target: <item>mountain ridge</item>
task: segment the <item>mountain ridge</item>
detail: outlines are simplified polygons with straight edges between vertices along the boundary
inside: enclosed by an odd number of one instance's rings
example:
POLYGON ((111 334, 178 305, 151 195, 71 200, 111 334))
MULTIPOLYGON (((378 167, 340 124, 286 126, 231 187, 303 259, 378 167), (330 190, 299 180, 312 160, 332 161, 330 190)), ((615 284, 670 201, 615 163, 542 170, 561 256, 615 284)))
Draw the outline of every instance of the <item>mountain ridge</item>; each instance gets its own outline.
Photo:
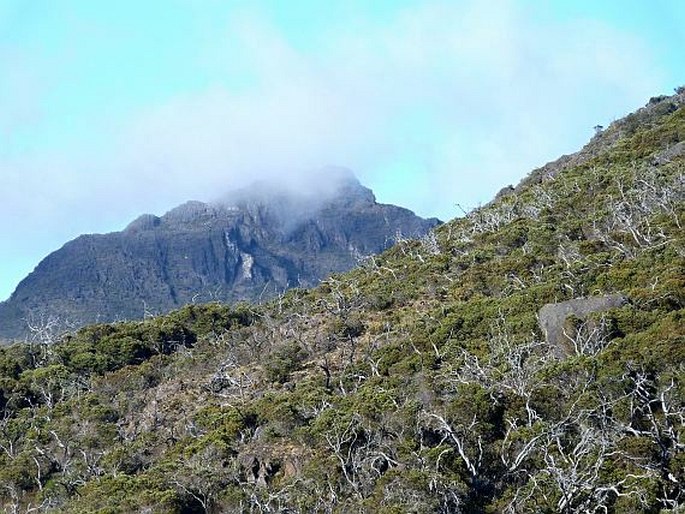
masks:
POLYGON ((440 222, 436 219, 423 220, 407 209, 377 203, 374 194, 347 171, 324 171, 333 173, 326 186, 315 193, 296 191, 284 185, 258 183, 228 195, 216 202, 189 201, 172 209, 162 216, 142 214, 117 233, 81 235, 48 256, 20 283, 7 301, 0 304, 0 337, 22 337, 27 335, 26 317, 61 318, 65 326, 74 328, 91 322, 138 319, 149 313, 159 314, 192 302, 215 300, 231 301, 264 299, 295 285, 311 286, 332 273, 348 270, 362 257, 386 249, 397 231, 418 237, 440 222))

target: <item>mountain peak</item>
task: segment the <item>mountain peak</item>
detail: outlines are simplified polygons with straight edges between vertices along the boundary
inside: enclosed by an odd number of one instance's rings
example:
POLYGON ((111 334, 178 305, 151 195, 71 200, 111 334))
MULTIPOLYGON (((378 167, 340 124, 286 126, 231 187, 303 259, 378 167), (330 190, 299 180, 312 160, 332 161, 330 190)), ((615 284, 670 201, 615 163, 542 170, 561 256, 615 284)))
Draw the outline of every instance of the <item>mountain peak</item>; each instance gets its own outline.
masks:
POLYGON ((28 277, 21 282, 10 300, 0 305, 0 337, 17 337, 25 334, 25 319, 33 309, 57 314, 79 325, 96 321, 139 318, 151 310, 160 313, 197 301, 233 301, 266 298, 293 286, 311 286, 333 273, 347 271, 357 264, 359 256, 374 254, 387 248, 398 231, 411 236, 421 236, 440 222, 434 219, 426 220, 403 208, 377 204, 372 191, 361 185, 351 172, 343 168, 328 168, 317 173, 319 180, 311 180, 309 185, 292 181, 258 182, 230 193, 216 203, 189 201, 159 217, 149 214, 138 217, 122 231, 109 234, 81 236, 45 258, 28 277))

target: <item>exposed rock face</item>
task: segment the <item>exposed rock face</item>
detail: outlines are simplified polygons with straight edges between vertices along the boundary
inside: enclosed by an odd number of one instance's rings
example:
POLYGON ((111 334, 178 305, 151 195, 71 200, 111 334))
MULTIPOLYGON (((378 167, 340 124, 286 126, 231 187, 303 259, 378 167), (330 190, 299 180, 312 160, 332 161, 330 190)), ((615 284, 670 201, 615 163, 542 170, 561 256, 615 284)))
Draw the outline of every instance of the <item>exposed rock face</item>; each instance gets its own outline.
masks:
POLYGON ((623 306, 628 302, 626 297, 619 294, 575 299, 557 303, 544 305, 539 312, 539 324, 545 335, 547 343, 555 348, 559 357, 566 357, 571 353, 570 342, 564 330, 567 319, 572 316, 584 320, 591 314, 623 306))
POLYGON ((652 164, 657 165, 657 166, 666 164, 679 157, 685 156, 685 142, 681 141, 670 147, 656 154, 653 160, 652 164))
POLYGON ((425 220, 400 207, 376 203, 373 193, 348 173, 337 173, 335 185, 314 194, 305 194, 262 184, 233 193, 218 203, 188 202, 159 217, 147 214, 136 219, 121 232, 81 236, 46 257, 28 277, 21 282, 9 300, 0 304, 0 338, 16 338, 25 336, 26 318, 37 315, 54 315, 78 325, 100 321, 141 318, 147 313, 162 313, 192 302, 252 300, 266 298, 293 286, 311 286, 330 274, 351 269, 361 256, 380 252, 391 245, 398 231, 407 236, 421 236, 440 222, 436 219, 425 220))

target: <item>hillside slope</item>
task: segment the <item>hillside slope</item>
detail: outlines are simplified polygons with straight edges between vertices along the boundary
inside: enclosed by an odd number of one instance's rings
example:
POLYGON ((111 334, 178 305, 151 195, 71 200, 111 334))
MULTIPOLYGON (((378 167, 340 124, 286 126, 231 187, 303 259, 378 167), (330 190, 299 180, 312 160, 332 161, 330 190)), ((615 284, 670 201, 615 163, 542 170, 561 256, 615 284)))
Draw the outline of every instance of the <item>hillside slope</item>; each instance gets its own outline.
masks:
POLYGON ((316 289, 291 291, 266 304, 188 306, 169 315, 141 322, 90 326, 54 345, 37 342, 1 349, 0 497, 6 511, 84 512, 287 512, 470 513, 679 512, 685 502, 685 166, 685 91, 680 95, 653 99, 645 108, 605 129, 581 152, 533 172, 530 177, 483 208, 441 226, 422 239, 404 241, 350 273, 329 278, 316 289))
POLYGON ((330 274, 350 270, 362 256, 378 253, 389 246, 398 232, 412 236, 421 236, 438 223, 437 219, 424 220, 406 209, 377 203, 373 193, 362 185, 346 170, 331 169, 320 172, 329 185, 315 194, 261 184, 233 193, 217 204, 189 202, 172 210, 163 216, 142 215, 121 232, 80 236, 45 258, 29 276, 20 283, 9 300, 0 304, 0 338, 23 338, 29 335, 29 327, 56 321, 63 327, 78 327, 95 322, 141 319, 146 315, 164 313, 190 303, 267 299, 292 286, 311 287, 330 274))

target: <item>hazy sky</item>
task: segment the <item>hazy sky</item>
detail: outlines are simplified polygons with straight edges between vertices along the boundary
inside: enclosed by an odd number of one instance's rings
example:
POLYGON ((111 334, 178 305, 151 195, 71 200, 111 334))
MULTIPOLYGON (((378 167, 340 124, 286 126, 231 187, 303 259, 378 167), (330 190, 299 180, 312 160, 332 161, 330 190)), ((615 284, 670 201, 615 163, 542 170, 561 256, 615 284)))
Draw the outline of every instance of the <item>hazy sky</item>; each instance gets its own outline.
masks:
POLYGON ((210 200, 257 178, 293 176, 303 183, 322 184, 326 176, 312 171, 327 165, 348 166, 383 202, 404 205, 423 215, 447 219, 488 200, 504 185, 517 182, 534 167, 577 149, 590 138, 594 124, 606 124, 645 103, 651 96, 670 93, 685 82, 685 2, 651 0, 491 1, 311 0, 236 1, 225 0, 0 0, 0 300, 46 255, 79 234, 119 230, 142 212, 162 213, 187 199, 210 200))

